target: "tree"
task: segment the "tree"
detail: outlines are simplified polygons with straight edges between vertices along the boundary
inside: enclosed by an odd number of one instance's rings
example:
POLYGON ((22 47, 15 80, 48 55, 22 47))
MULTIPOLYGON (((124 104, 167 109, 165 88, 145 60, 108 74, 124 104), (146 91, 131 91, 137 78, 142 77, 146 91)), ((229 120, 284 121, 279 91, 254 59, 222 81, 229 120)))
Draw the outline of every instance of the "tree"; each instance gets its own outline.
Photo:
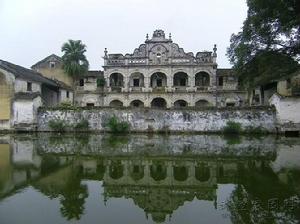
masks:
POLYGON ((68 42, 64 43, 61 49, 64 54, 62 57, 63 63, 63 68, 65 72, 69 75, 74 78, 78 78, 79 77, 87 72, 89 67, 89 63, 85 55, 84 54, 86 51, 86 45, 85 45, 80 41, 82 40, 69 40, 68 42))
POLYGON ((227 51, 227 55, 240 77, 241 82, 247 87, 253 87, 257 85, 265 84, 273 80, 291 75, 299 71, 300 49, 300 2, 297 0, 247 0, 248 9, 248 13, 241 32, 232 35, 230 40, 231 44, 227 51))

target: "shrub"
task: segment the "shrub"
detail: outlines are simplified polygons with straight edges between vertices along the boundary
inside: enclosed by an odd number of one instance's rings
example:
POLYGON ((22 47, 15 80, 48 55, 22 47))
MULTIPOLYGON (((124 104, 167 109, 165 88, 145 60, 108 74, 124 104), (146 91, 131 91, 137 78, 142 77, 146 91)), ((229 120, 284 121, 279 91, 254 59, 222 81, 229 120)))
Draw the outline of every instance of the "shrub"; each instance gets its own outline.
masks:
POLYGON ((61 132, 65 132, 67 127, 67 125, 64 120, 60 120, 56 119, 58 120, 50 120, 49 123, 49 127, 54 131, 61 132))
POLYGON ((258 135, 262 135, 268 133, 268 131, 264 129, 264 128, 260 126, 258 127, 248 126, 247 128, 246 126, 245 132, 248 134, 258 135))
POLYGON ((242 128, 240 123, 235 122, 231 121, 228 121, 226 125, 223 129, 223 133, 226 134, 240 134, 242 132, 242 128))
POLYGON ((84 130, 88 130, 89 128, 89 124, 88 120, 84 119, 80 120, 78 123, 77 122, 74 126, 75 131, 84 130))
POLYGON ((123 121, 119 121, 114 115, 113 117, 111 117, 108 121, 107 125, 109 128, 111 132, 116 133, 124 133, 128 132, 130 127, 128 122, 123 121))
POLYGON ((63 110, 72 110, 76 108, 70 101, 63 101, 65 102, 61 102, 59 105, 59 108, 63 110))

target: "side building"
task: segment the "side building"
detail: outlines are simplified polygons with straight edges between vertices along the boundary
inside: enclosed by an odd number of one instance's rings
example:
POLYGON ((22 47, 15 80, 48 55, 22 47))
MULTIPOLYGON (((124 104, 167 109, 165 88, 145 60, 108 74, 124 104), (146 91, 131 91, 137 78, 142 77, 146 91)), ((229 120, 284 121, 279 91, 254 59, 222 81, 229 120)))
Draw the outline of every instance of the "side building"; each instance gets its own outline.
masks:
POLYGON ((34 130, 36 123, 37 111, 40 106, 57 106, 61 101, 72 100, 72 90, 64 83, 46 78, 37 72, 11 63, 6 61, 0 60, 0 130, 34 130), (69 92, 68 98, 64 93, 69 92))

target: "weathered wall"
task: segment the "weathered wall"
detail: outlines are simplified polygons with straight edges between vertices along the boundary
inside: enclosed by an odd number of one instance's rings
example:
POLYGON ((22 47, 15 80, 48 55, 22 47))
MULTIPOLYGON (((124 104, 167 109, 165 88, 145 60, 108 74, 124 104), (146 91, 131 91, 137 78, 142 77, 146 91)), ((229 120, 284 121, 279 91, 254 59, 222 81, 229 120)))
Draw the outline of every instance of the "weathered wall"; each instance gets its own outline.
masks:
POLYGON ((28 92, 28 91, 27 90, 27 84, 28 82, 32 83, 32 90, 30 91, 29 92, 41 92, 41 84, 36 82, 30 81, 25 80, 17 78, 15 81, 14 85, 15 87, 15 92, 28 92))
POLYGON ((271 132, 275 132, 275 125, 276 119, 274 109, 270 108, 233 109, 189 110, 166 110, 144 109, 137 110, 129 109, 118 109, 105 108, 99 109, 69 111, 50 110, 42 111, 38 114, 38 131, 52 131, 48 126, 48 122, 51 120, 60 119, 69 124, 74 124, 82 119, 86 119, 89 121, 90 129, 97 131, 108 130, 104 127, 110 117, 115 116, 120 120, 127 121, 130 125, 132 131, 142 132, 151 131, 196 132, 214 132, 221 131, 226 125, 227 121, 233 121, 241 123, 244 128, 249 127, 247 126, 257 127, 261 126, 271 132))
POLYGON ((47 67, 36 69, 36 70, 44 76, 51 79, 55 79, 60 81, 70 86, 74 85, 73 84, 73 78, 66 74, 60 66, 56 68, 53 68, 47 67))
POLYGON ((275 94, 271 97, 270 102, 270 104, 275 106, 276 107, 277 117, 277 122, 278 128, 282 131, 287 131, 292 130, 290 131, 296 130, 300 131, 300 112, 299 114, 300 106, 300 98, 298 97, 283 97, 277 94, 275 94))
POLYGON ((41 97, 36 97, 38 98, 27 100, 15 100, 13 104, 13 109, 14 113, 13 120, 13 125, 16 127, 22 127, 26 129, 27 130, 29 130, 33 127, 31 126, 37 123, 37 113, 38 109, 42 104, 41 97))

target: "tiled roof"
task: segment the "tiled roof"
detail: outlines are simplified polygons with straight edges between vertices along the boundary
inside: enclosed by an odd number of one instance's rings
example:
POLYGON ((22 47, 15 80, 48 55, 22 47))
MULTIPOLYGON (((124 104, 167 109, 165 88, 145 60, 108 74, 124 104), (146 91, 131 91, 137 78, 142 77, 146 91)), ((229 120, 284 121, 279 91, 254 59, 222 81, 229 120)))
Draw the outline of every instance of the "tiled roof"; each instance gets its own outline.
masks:
POLYGON ((58 87, 58 84, 54 81, 47 78, 46 78, 39 73, 30 69, 25 68, 21 66, 17 65, 11 63, 6 61, 0 60, 0 68, 9 72, 16 76, 14 77, 20 78, 26 80, 37 82, 52 86, 58 87))
POLYGON ((48 56, 40 61, 39 61, 35 64, 30 67, 33 69, 37 67, 37 66, 45 62, 46 62, 51 58, 55 58, 56 61, 62 62, 62 58, 54 54, 52 54, 48 56))

